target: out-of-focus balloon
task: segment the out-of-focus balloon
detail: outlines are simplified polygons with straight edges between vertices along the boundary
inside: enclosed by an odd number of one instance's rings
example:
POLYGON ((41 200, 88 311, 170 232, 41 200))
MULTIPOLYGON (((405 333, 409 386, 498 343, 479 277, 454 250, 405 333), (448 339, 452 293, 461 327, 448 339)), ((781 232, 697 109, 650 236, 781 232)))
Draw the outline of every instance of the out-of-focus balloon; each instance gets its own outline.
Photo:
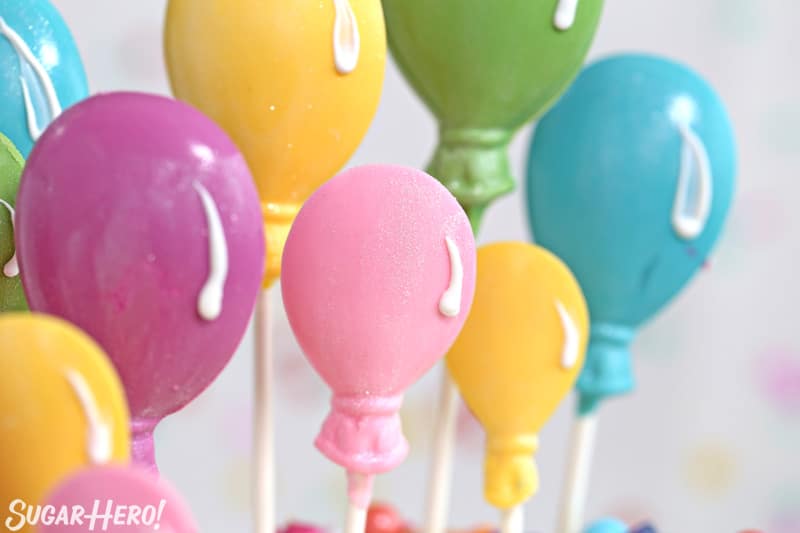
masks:
POLYGON ((14 236, 15 202, 24 160, 11 141, 0 133, 0 313, 8 311, 21 311, 27 309, 21 281, 16 253, 14 236))
POLYGON ((589 49, 602 12, 603 0, 582 1, 562 0, 515 1, 505 0, 383 0, 390 46, 394 57, 410 83, 437 118, 440 126, 439 145, 427 170, 447 186, 467 210, 476 230, 484 211, 491 201, 515 188, 507 153, 508 143, 518 128, 545 110, 561 93, 578 72, 589 49))
POLYGON ((310 194, 344 165, 360 143, 376 111, 382 88, 386 58, 385 28, 380 0, 238 0, 224 4, 216 0, 169 0, 165 37, 167 65, 175 96, 192 103, 220 124, 241 148, 253 172, 260 195, 268 245, 266 287, 280 275, 281 257, 288 231, 300 207, 310 194))
POLYGON ((77 47, 68 28, 57 10, 49 0, 3 0, 0 4, 0 128, 26 157, 41 133, 63 110, 88 95, 87 81, 77 47))
POLYGON ((105 531, 115 533, 138 531, 158 531, 173 533, 197 533, 199 528, 188 506, 181 495, 165 480, 149 472, 136 467, 107 466, 85 469, 59 483, 46 500, 46 505, 53 506, 56 515, 59 510, 67 509, 72 517, 76 507, 87 511, 81 526, 76 527, 72 522, 65 524, 52 515, 50 520, 44 513, 40 519, 41 523, 39 531, 43 533, 72 533, 76 531, 105 531), (100 517, 93 520, 88 517, 96 503, 100 501, 100 517), (103 516, 110 504, 111 508, 108 519, 103 516))
POLYGON ((370 506, 368 511, 365 530, 365 533, 411 533, 412 529, 409 525, 400 515, 395 508, 389 505, 377 503, 370 506))
POLYGON ((601 399, 630 391, 633 386, 629 346, 636 328, 672 299, 703 264, 719 236, 733 197, 736 163, 736 153, 731 124, 720 98, 703 79, 686 67, 659 57, 639 55, 619 55, 597 62, 585 70, 557 105, 539 123, 531 147, 528 174, 528 202, 530 221, 535 240, 561 257, 575 273, 586 295, 593 322, 587 362, 578 383, 583 414, 592 411, 601 399))
POLYGON ((63 477, 87 465, 128 461, 130 444, 128 411, 121 383, 104 353, 88 336, 69 324, 53 317, 28 313, 8 313, 0 316, 0 467, 0 502, 5 510, 11 502, 20 499, 30 504, 38 504, 50 488, 63 477))
POLYGON ((136 93, 112 93, 87 99, 61 115, 38 141, 25 167, 18 199, 18 249, 23 281, 31 308, 66 318, 92 335, 106 350, 120 374, 131 406, 134 441, 133 458, 140 463, 154 465, 152 430, 161 418, 183 407, 211 383, 233 355, 248 325, 263 274, 264 243, 258 198, 244 158, 223 131, 189 105, 166 98, 136 93))
POLYGON ((466 403, 486 430, 485 495, 488 502, 503 510, 520 505, 538 490, 538 475, 533 455, 538 450, 538 432, 573 386, 582 366, 588 337, 588 315, 585 301, 576 280, 560 260, 542 248, 522 242, 508 242, 483 246, 478 251, 478 273, 474 304, 463 330, 447 356, 447 366, 466 403))
POLYGON ((629 529, 627 525, 620 521, 615 519, 606 518, 595 522, 587 527, 584 533, 628 533, 629 529))
MULTIPOLYGON (((292 227, 283 258, 282 294, 289 322, 307 358, 333 391, 332 409, 315 444, 329 458, 353 473, 370 475, 392 469, 406 457, 408 447, 398 414, 404 391, 445 354, 461 328, 472 304, 475 274, 475 244, 467 218, 454 197, 442 185, 423 172, 403 167, 367 166, 346 171, 322 186, 305 204, 292 227)), ((364 506, 362 491, 351 490, 351 502, 364 506)))
POLYGON ((279 529, 279 533, 331 533, 326 529, 321 527, 306 523, 302 522, 292 522, 279 529))

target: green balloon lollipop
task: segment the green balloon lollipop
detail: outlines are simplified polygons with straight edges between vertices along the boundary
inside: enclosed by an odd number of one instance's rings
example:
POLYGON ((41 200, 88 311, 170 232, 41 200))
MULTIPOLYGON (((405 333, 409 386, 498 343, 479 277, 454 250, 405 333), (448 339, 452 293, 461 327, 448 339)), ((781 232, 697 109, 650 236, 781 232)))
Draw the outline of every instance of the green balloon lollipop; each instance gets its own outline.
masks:
POLYGON ((24 161, 21 155, 9 139, 0 134, 0 312, 26 310, 27 307, 16 261, 12 214, 24 161))
POLYGON ((440 141, 428 170, 454 194, 465 208, 476 231, 484 210, 492 200, 514 189, 514 180, 511 175, 507 149, 514 132, 528 121, 544 112, 566 88, 579 71, 593 39, 603 7, 603 0, 382 0, 386 17, 389 42, 394 58, 410 83, 440 121, 440 141))

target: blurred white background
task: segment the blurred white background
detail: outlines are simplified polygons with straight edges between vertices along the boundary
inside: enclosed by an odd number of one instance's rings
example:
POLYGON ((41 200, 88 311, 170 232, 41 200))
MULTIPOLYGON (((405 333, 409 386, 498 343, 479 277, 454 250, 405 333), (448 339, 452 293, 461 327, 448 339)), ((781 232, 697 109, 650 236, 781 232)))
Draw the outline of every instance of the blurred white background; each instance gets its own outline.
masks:
MULTIPOLYGON (((662 315, 644 330, 634 347, 639 385, 635 395, 611 402, 602 413, 589 510, 590 518, 610 514, 634 521, 649 519, 664 533, 728 533, 756 526, 770 533, 800 533, 800 341, 793 302, 800 294, 796 263, 800 255, 797 167, 800 159, 800 76, 796 68, 800 42, 796 36, 800 4, 792 0, 609 0, 591 56, 641 49, 677 58, 699 70, 721 91, 733 117, 741 150, 739 190, 732 220, 711 267, 662 315)), ((164 422, 157 432, 158 457, 162 472, 186 494, 205 532, 249 532, 249 470, 252 337, 248 335, 235 359, 219 381, 187 409, 164 422)), ((300 519, 334 527, 342 522, 344 507, 344 475, 313 448, 312 442, 327 409, 328 393, 300 355, 281 310, 277 328, 279 384, 273 392, 278 399, 279 519, 300 519)), ((93 92, 123 89, 168 93, 160 39, 166 0, 113 1, 54 0, 70 25, 82 52, 93 92)), ((370 132, 351 164, 375 162, 425 166, 435 141, 435 123, 393 66, 389 66, 382 105, 370 132)), ((377 497, 398 507, 406 518, 418 522, 422 519, 431 425, 438 381, 437 370, 409 392, 403 416, 413 451, 407 463, 377 481, 377 497)), ((463 528, 495 520, 495 511, 482 501, 482 434, 466 414, 460 424, 452 525, 463 528)), ((546 533, 553 530, 564 465, 573 400, 568 401, 543 433, 539 460, 542 490, 527 506, 529 527, 546 533)), ((482 242, 529 237, 519 192, 494 205, 486 217, 482 242)), ((522 176, 527 130, 512 145, 516 176, 522 176)))

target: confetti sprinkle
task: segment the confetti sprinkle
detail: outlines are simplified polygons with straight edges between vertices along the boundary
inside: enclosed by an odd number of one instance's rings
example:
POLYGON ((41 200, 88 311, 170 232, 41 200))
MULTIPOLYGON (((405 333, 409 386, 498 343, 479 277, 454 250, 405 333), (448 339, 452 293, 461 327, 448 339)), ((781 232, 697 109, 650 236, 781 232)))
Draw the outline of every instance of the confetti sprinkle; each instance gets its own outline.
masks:
POLYGON ((714 443, 707 443, 697 447, 688 454, 685 464, 685 470, 684 474, 688 485, 704 495, 713 497, 720 496, 734 484, 737 474, 737 465, 733 452, 723 445, 714 443))
POLYGON ((776 410, 785 415, 796 416, 800 415, 800 354, 792 350, 784 348, 773 348, 768 350, 756 360, 757 370, 755 374, 758 381, 758 387, 762 395, 776 410))

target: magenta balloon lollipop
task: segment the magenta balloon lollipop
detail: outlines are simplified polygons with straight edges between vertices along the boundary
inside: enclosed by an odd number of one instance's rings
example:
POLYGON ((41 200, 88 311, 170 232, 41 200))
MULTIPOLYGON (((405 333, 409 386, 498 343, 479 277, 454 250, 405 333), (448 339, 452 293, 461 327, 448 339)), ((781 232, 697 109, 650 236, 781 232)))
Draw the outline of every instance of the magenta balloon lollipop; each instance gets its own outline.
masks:
POLYGON ((19 263, 30 308, 67 319, 93 336, 111 357, 124 383, 131 411, 134 461, 156 468, 151 431, 163 417, 185 406, 213 381, 232 356, 245 332, 264 273, 265 249, 260 202, 244 158, 226 134, 210 120, 188 105, 167 98, 135 93, 116 93, 93 97, 69 109, 50 126, 36 144, 25 167, 17 203, 19 263))
POLYGON ((181 496, 170 484, 148 472, 134 467, 104 466, 86 469, 72 475, 58 485, 45 501, 39 519, 39 531, 43 533, 71 533, 79 531, 100 531, 120 533, 130 533, 158 531, 162 533, 196 533, 199 529, 187 505, 181 496))

